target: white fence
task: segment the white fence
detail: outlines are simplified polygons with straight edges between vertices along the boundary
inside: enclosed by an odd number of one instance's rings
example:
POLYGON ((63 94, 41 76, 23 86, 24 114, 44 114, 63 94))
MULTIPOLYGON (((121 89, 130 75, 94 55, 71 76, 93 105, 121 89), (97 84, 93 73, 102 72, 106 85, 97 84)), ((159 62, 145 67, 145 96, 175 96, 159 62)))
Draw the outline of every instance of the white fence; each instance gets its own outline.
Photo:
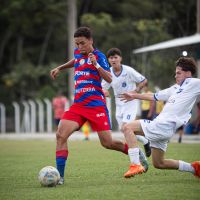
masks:
MULTIPOLYGON (((15 125, 14 126, 12 131, 7 131, 9 125, 6 125, 9 123, 6 123, 8 118, 6 115, 6 106, 2 103, 0 103, 0 133, 12 132, 17 133, 45 133, 43 132, 52 133, 53 131, 53 115, 52 104, 50 100, 48 99, 44 99, 40 100, 38 99, 36 100, 31 100, 20 102, 12 102, 13 110, 13 116, 11 116, 11 123, 15 125)), ((110 98, 107 98, 107 104, 109 112, 111 118, 111 102, 110 98)), ((69 105, 66 105, 66 108, 69 108, 69 105)))

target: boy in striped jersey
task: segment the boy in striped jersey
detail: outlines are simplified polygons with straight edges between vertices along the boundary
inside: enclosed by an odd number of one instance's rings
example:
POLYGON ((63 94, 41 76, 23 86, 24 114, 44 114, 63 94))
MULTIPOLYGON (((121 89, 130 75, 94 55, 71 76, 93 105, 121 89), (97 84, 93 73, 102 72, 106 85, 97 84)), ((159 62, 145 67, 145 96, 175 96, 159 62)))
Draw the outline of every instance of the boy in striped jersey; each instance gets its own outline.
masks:
POLYGON ((56 160, 57 168, 60 173, 61 177, 59 184, 64 184, 64 176, 65 166, 68 155, 68 146, 67 142, 70 135, 74 133, 75 131, 80 129, 83 124, 88 120, 93 130, 97 131, 100 141, 103 147, 114 150, 122 152, 126 154, 128 153, 128 145, 118 140, 112 138, 110 129, 111 129, 109 116, 105 98, 101 85, 101 80, 103 79, 110 83, 112 80, 108 63, 105 55, 97 49, 93 47, 93 41, 90 29, 86 27, 80 27, 75 31, 74 35, 74 39, 76 47, 74 51, 74 58, 68 62, 53 69, 50 73, 54 80, 60 71, 66 68, 70 68, 74 67, 75 94, 74 98, 74 102, 68 111, 65 112, 59 124, 56 134, 56 160))

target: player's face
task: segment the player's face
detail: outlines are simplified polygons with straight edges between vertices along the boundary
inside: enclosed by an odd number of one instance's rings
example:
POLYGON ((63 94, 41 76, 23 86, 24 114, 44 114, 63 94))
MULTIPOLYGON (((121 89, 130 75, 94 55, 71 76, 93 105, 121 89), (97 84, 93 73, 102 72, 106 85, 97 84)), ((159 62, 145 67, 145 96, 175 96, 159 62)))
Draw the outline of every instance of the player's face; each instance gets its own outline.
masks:
POLYGON ((91 52, 93 51, 93 41, 92 39, 88 39, 85 37, 76 37, 74 38, 76 47, 79 49, 81 54, 87 55, 91 52))
POLYGON ((109 62, 112 67, 115 68, 121 67, 121 62, 122 60, 121 56, 117 55, 113 55, 115 56, 110 56, 108 59, 109 62))
POLYGON ((186 78, 191 77, 191 72, 185 71, 183 71, 181 67, 176 67, 175 77, 176 81, 177 84, 181 85, 181 84, 186 78))

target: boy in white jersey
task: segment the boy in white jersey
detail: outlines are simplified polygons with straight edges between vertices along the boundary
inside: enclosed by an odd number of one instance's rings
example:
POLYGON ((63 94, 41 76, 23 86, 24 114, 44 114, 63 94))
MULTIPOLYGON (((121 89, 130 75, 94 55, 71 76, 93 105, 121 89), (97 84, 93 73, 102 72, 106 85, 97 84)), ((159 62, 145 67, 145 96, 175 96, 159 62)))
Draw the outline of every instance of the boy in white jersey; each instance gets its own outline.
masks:
MULTIPOLYGON (((108 60, 111 67, 112 82, 110 83, 107 82, 103 80, 102 85, 104 92, 106 96, 110 96, 108 90, 111 86, 113 89, 115 98, 116 110, 116 119, 118 123, 119 127, 122 132, 124 132, 124 125, 127 123, 132 121, 136 119, 136 116, 138 108, 138 100, 133 100, 126 103, 121 101, 119 97, 119 95, 125 92, 133 91, 134 90, 138 92, 144 87, 147 82, 146 78, 142 75, 132 68, 126 65, 121 64, 122 59, 122 55, 121 51, 117 48, 112 48, 108 50, 107 55, 108 60)), ((144 137, 138 135, 137 137, 138 141, 142 142, 143 143, 146 155, 148 158, 151 154, 151 150, 149 141, 144 137)))
POLYGON ((200 178, 200 161, 196 161, 191 164, 180 160, 165 159, 164 156, 167 148, 167 144, 169 140, 175 132, 177 128, 187 123, 191 116, 191 111, 194 104, 197 98, 200 94, 200 79, 192 78, 196 71, 196 64, 193 58, 185 57, 180 57, 176 62, 176 69, 175 74, 176 84, 166 89, 154 94, 139 94, 134 91, 133 92, 125 93, 121 95, 121 99, 125 101, 129 101, 134 99, 149 100, 151 101, 156 100, 160 100, 167 101, 162 111, 153 121, 147 120, 137 120, 125 125, 124 129, 125 135, 129 135, 129 141, 127 141, 129 147, 128 151, 131 163, 129 170, 124 174, 124 178, 128 178, 140 173, 144 173, 144 167, 140 164, 139 157, 139 151, 135 135, 139 134, 144 136, 150 141, 152 150, 152 162, 155 168, 162 169, 174 169, 193 173, 196 177, 200 178))

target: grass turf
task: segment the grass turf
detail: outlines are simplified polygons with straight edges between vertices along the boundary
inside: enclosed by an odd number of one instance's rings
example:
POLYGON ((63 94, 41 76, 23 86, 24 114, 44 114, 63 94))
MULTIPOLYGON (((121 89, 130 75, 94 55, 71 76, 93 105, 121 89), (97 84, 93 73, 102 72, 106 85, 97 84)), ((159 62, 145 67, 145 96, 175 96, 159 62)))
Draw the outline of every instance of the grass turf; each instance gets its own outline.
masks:
MULTIPOLYGON (((124 200, 135 199, 162 200, 183 199, 192 200, 199 199, 200 195, 200 179, 195 178, 191 173, 182 173, 176 170, 160 170, 153 168, 150 160, 150 170, 145 174, 136 176, 130 179, 123 178, 123 174, 128 170, 129 162, 128 156, 118 152, 107 150, 101 147, 98 141, 91 141, 87 142, 81 141, 69 141, 69 149, 70 153, 65 174, 65 185, 49 188, 41 187, 37 179, 38 172, 43 167, 49 165, 55 166, 55 142, 51 141, 39 141, 35 140, 21 141, 0 140, 0 200, 62 200, 66 199, 73 200, 124 200)), ((170 144, 166 156, 168 158, 179 159, 190 162, 196 160, 200 160, 200 144, 170 144)))

